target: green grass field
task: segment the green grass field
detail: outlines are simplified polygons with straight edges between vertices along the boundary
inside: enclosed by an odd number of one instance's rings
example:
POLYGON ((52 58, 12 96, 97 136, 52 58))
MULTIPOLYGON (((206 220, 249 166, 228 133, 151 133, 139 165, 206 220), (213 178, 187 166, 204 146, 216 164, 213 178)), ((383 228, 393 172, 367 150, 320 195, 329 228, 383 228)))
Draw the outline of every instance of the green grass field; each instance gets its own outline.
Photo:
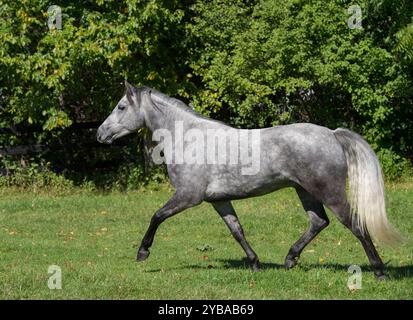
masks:
MULTIPOLYGON (((283 268, 284 258, 289 248, 307 227, 307 218, 293 190, 285 190, 262 197, 233 202, 248 239, 262 261, 262 271, 252 272, 244 262, 244 253, 210 205, 206 203, 182 213, 166 221, 159 229, 149 259, 139 264, 135 262, 136 251, 153 213, 171 196, 171 191, 166 187, 158 191, 101 194, 80 192, 64 196, 4 191, 0 195, 0 299, 236 299, 413 299, 413 246, 409 244, 397 250, 378 248, 392 280, 384 282, 376 281, 360 244, 329 212, 331 223, 304 251, 297 267, 286 272, 283 268), (350 291, 347 287, 349 265, 359 265, 362 269, 362 290, 350 291), (58 265, 62 271, 62 290, 50 290, 47 285, 49 265, 58 265)), ((413 233, 413 188, 410 184, 388 187, 388 213, 391 221, 403 234, 411 238, 413 233)))

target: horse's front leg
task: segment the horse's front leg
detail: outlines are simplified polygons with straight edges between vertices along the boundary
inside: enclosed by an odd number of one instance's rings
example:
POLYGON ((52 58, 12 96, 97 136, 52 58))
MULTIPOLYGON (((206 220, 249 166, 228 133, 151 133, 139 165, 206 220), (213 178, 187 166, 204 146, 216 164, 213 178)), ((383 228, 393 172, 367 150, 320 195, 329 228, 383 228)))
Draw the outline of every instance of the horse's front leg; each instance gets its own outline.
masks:
POLYGON ((213 206, 218 213, 226 223, 231 232, 234 237, 242 247, 247 255, 247 256, 251 263, 252 267, 255 271, 259 269, 259 260, 257 255, 246 240, 243 229, 234 209, 230 201, 223 201, 221 202, 216 202, 212 203, 213 206))
POLYGON ((149 226, 144 236, 137 254, 137 261, 142 261, 146 259, 150 254, 149 249, 153 242, 156 231, 161 223, 170 217, 186 209, 194 206, 198 204, 203 201, 199 197, 193 196, 188 196, 188 193, 176 192, 168 201, 165 205, 154 214, 152 218, 149 226))

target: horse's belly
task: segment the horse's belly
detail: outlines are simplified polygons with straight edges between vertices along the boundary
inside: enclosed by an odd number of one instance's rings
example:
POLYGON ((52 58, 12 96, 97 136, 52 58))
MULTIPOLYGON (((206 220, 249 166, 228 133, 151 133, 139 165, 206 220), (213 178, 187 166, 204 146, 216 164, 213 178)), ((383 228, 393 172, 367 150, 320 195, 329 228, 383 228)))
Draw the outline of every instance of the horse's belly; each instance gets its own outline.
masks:
POLYGON ((223 179, 225 178, 215 179, 208 185, 205 196, 205 200, 210 202, 219 201, 240 199, 263 195, 277 190, 286 187, 295 185, 294 183, 283 178, 279 177, 268 177, 265 179, 257 179, 257 177, 244 177, 239 180, 223 179))

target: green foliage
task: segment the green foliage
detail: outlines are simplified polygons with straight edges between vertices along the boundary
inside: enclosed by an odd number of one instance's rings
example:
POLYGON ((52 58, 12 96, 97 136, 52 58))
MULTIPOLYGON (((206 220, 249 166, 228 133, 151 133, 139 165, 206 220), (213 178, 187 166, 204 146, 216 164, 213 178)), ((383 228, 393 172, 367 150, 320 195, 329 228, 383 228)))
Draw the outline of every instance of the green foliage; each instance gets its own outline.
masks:
POLYGON ((165 167, 155 167, 147 173, 142 165, 135 166, 129 165, 125 165, 118 168, 117 172, 107 175, 104 187, 110 190, 117 190, 122 191, 129 190, 138 190, 143 188, 156 189, 158 184, 162 184, 167 181, 166 176, 165 167))
POLYGON ((395 46, 395 51, 402 56, 404 55, 405 59, 409 62, 413 62, 413 22, 408 25, 400 30, 396 35, 398 39, 398 43, 396 47, 395 46))
POLYGON ((386 177, 391 180, 396 180, 405 177, 411 176, 413 172, 412 171, 411 163, 406 159, 402 157, 396 153, 388 149, 382 149, 378 152, 378 156, 381 163, 383 171, 386 177))
MULTIPOLYGON (((44 124, 43 127, 44 130, 51 131, 57 128, 61 128, 68 127, 72 124, 72 120, 69 119, 67 114, 63 111, 54 109, 50 109, 49 111, 43 111, 43 115, 48 115, 48 118, 44 124)), ((29 123, 33 123, 30 117, 29 119, 29 123)))
POLYGON ((70 172, 64 172, 60 174, 55 173, 50 167, 50 163, 45 163, 40 159, 32 158, 22 164, 15 161, 2 159, 0 162, 7 174, 0 176, 0 188, 16 188, 22 190, 28 190, 32 192, 45 191, 60 194, 64 194, 76 192, 111 191, 128 191, 146 189, 155 190, 167 182, 165 168, 162 166, 153 168, 145 172, 143 165, 130 163, 121 165, 114 171, 104 173, 94 172, 94 178, 86 177, 80 180, 70 172))
POLYGON ((59 175, 51 171, 48 167, 49 164, 39 163, 35 161, 31 161, 29 165, 19 165, 15 162, 2 161, 2 164, 10 173, 0 178, 0 188, 9 188, 16 187, 25 190, 29 190, 35 193, 39 191, 50 191, 59 194, 74 190, 74 185, 72 181, 67 179, 62 175, 59 175))
POLYGON ((21 123, 32 123, 44 125, 46 130, 53 130, 66 127, 73 121, 102 118, 114 105, 122 91, 122 81, 126 77, 136 84, 144 83, 158 88, 170 93, 176 93, 179 88, 185 88, 185 81, 180 80, 178 71, 184 68, 183 63, 180 59, 180 47, 174 44, 182 38, 185 3, 159 0, 146 1, 142 0, 112 1, 71 1, 60 4, 62 11, 62 30, 48 29, 47 25, 49 1, 39 0, 28 0, 18 1, 7 0, 1 2, 0 17, 0 71, 1 95, 0 126, 21 123))
MULTIPOLYGON (((362 29, 352 29, 347 25, 348 9, 355 2, 348 0, 242 0, 180 1, 176 0, 68 1, 57 3, 62 9, 62 30, 48 29, 47 25, 49 0, 1 0, 0 5, 0 127, 21 124, 39 125, 45 131, 32 139, 0 136, 0 144, 10 145, 38 141, 52 143, 63 137, 73 122, 103 120, 123 92, 123 79, 128 78, 132 83, 149 85, 192 104, 200 112, 240 127, 252 128, 299 122, 311 122, 334 128, 339 126, 353 129, 365 136, 377 151, 383 150, 385 166, 397 171, 400 163, 413 158, 413 75, 412 44, 413 2, 408 0, 358 0, 363 16, 362 29)), ((129 177, 120 179, 122 186, 133 184, 143 176, 137 168, 129 177)))
MULTIPOLYGON (((363 134, 376 150, 389 149, 400 157, 411 157, 413 141, 413 110, 412 105, 413 97, 412 72, 406 66, 406 59, 401 59, 399 54, 409 49, 410 27, 409 23, 413 17, 413 11, 386 10, 379 4, 374 5, 369 1, 359 2, 363 15, 363 29, 352 29, 346 24, 349 17, 346 9, 351 6, 352 1, 285 1, 264 0, 257 2, 215 0, 207 3, 199 2, 195 7, 197 22, 191 30, 203 40, 197 50, 199 57, 192 65, 195 74, 201 78, 206 87, 196 95, 195 102, 197 109, 208 114, 218 114, 237 126, 248 127, 261 127, 303 121, 317 123, 333 128, 341 126, 353 129, 363 134), (388 16, 398 19, 399 23, 387 25, 388 16), (376 39, 390 38, 384 45, 376 39), (375 30, 377 24, 384 27, 375 30)), ((398 170, 400 161, 393 157, 394 163, 385 163, 389 166, 396 165, 392 170, 398 170)), ((401 0, 406 8, 410 5, 401 0)))

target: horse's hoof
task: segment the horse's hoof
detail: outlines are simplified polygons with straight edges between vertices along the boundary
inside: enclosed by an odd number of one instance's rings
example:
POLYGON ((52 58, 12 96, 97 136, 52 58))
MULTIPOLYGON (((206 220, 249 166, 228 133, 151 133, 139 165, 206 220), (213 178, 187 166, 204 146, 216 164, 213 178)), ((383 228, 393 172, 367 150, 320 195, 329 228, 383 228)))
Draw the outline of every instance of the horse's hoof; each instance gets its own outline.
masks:
POLYGON ((252 267, 251 265, 253 271, 255 272, 260 270, 260 264, 258 260, 254 262, 253 261, 252 267))
POLYGON ((376 275, 376 279, 379 281, 385 281, 389 280, 389 277, 388 276, 384 274, 379 274, 381 275, 376 275))
POLYGON ((147 259, 150 253, 148 250, 146 250, 140 249, 138 252, 137 256, 136 261, 139 262, 143 261, 147 259))
POLYGON ((284 265, 286 270, 288 270, 292 268, 297 265, 297 260, 295 259, 286 259, 285 261, 285 265, 284 265))

